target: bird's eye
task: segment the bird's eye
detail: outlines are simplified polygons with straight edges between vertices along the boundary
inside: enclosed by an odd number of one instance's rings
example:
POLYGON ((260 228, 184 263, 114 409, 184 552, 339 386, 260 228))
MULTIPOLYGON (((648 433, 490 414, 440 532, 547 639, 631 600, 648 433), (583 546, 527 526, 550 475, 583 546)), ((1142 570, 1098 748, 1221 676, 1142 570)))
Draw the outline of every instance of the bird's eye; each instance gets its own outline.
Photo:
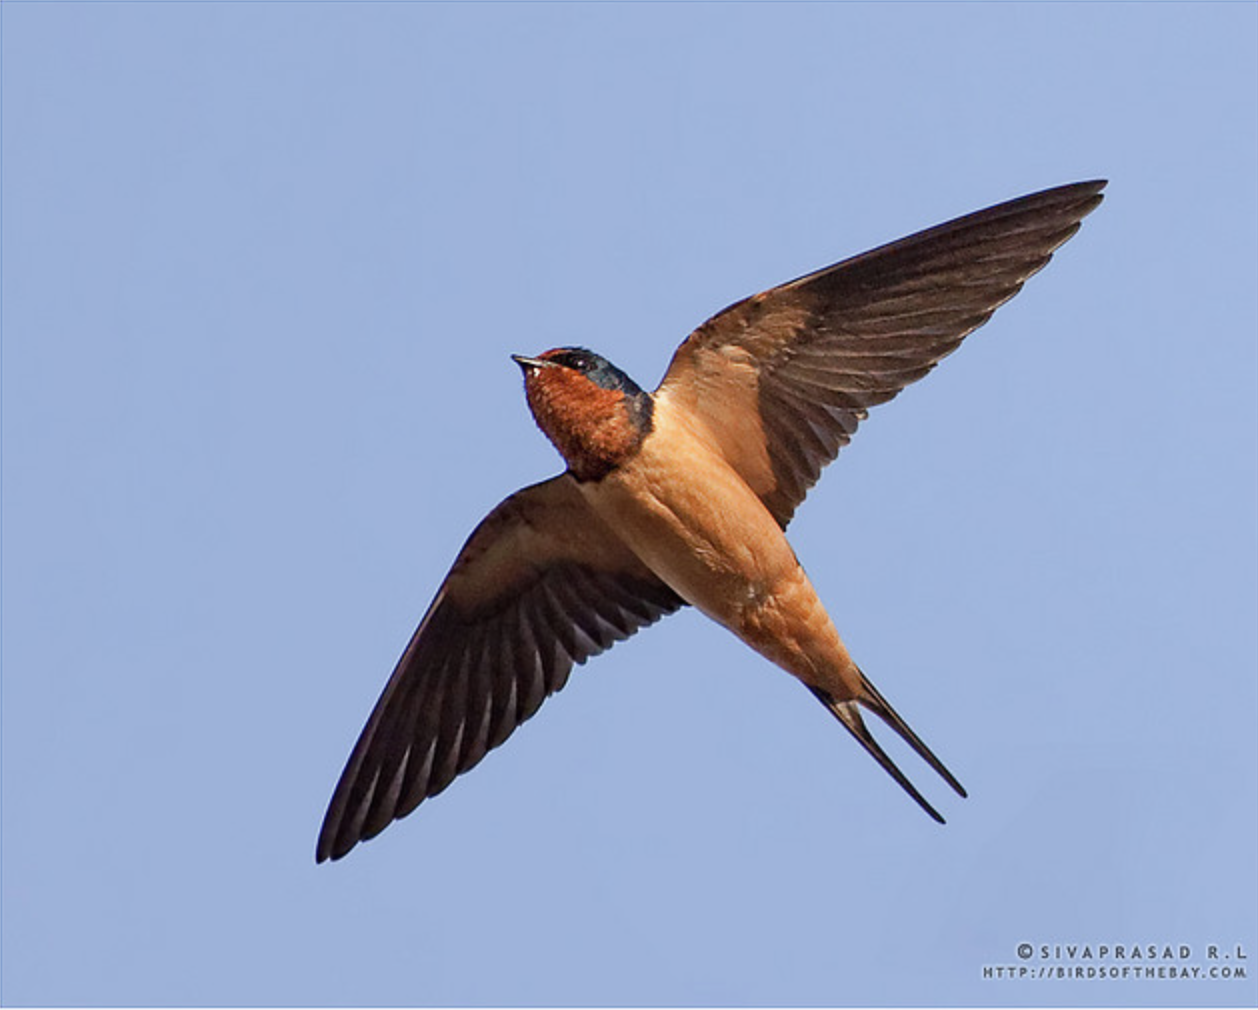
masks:
POLYGON ((567 352, 560 359, 562 364, 577 371, 584 372, 590 368, 590 359, 585 355, 578 352, 567 352))

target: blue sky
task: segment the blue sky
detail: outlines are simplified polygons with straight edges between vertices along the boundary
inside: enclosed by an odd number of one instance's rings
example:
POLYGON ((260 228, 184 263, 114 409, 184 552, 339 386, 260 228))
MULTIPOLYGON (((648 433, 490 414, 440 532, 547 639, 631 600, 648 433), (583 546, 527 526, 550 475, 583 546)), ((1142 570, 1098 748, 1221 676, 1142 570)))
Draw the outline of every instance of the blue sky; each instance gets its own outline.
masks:
POLYGON ((1258 303, 1258 7, 1252 4, 854 5, 42 4, 0 6, 3 44, 3 1002, 8 1004, 1253 1004, 1258 995, 1258 303), (1103 175, 1108 200, 1045 272, 925 381, 875 413, 798 513, 790 537, 855 658, 971 791, 963 802, 907 755, 903 762, 950 821, 942 829, 923 816, 800 687, 694 611, 675 616, 574 673, 567 689, 469 776, 339 864, 314 866, 314 838, 337 774, 396 659, 468 531, 506 493, 557 471, 559 459, 531 422, 510 353, 587 343, 651 387, 688 330, 734 299, 950 217, 1035 189, 1103 175), (1249 954, 1244 981, 983 979, 983 966, 1086 967, 1040 945, 1184 944, 1204 971, 1208 945, 1249 954))

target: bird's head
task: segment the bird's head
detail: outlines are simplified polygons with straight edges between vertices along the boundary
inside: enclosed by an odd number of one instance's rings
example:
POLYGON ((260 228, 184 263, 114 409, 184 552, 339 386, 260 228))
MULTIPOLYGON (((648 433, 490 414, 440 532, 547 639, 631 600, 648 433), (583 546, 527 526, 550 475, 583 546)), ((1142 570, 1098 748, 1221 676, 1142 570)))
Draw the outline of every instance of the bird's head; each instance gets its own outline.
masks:
POLYGON ((627 375, 598 354, 583 348, 566 347, 549 350, 537 357, 512 355, 523 371, 528 404, 540 428, 554 444, 577 480, 598 480, 636 453, 652 426, 652 398, 627 375))

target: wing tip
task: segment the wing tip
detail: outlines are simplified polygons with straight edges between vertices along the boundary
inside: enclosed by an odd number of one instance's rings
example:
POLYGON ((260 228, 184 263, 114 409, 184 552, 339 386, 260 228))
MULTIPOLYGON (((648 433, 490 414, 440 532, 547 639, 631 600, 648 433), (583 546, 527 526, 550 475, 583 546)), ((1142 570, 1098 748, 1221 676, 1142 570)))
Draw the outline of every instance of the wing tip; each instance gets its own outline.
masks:
POLYGON ((331 824, 330 820, 326 820, 321 831, 316 845, 315 856, 316 865, 329 861, 334 862, 344 857, 357 845, 360 839, 356 837, 346 839, 340 837, 340 826, 331 824))
POLYGON ((329 810, 322 827, 316 844, 315 857, 316 866, 329 861, 334 862, 344 857, 358 844, 360 838, 353 836, 346 838, 342 837, 340 818, 333 819, 333 812, 329 810))

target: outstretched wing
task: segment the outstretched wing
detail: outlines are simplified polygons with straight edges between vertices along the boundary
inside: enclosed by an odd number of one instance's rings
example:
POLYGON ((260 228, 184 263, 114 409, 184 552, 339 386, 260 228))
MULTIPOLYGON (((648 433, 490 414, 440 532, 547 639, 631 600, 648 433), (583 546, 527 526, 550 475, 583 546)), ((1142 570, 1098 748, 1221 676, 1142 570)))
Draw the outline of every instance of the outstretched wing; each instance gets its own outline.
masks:
POLYGON ((570 476, 563 475, 517 492, 494 509, 471 535, 406 649, 355 746, 330 803, 318 841, 316 861, 343 857, 361 840, 371 838, 473 766, 535 712, 546 697, 563 687, 572 667, 682 606, 684 601, 649 571, 585 503, 570 476))
POLYGON ((876 249, 736 303, 701 325, 678 349, 656 394, 684 409, 700 423, 784 528, 823 468, 847 444, 871 406, 890 400, 909 384, 924 376, 1050 260, 1052 252, 1078 230, 1081 220, 1100 203, 1104 180, 1055 188, 980 211, 876 249))

